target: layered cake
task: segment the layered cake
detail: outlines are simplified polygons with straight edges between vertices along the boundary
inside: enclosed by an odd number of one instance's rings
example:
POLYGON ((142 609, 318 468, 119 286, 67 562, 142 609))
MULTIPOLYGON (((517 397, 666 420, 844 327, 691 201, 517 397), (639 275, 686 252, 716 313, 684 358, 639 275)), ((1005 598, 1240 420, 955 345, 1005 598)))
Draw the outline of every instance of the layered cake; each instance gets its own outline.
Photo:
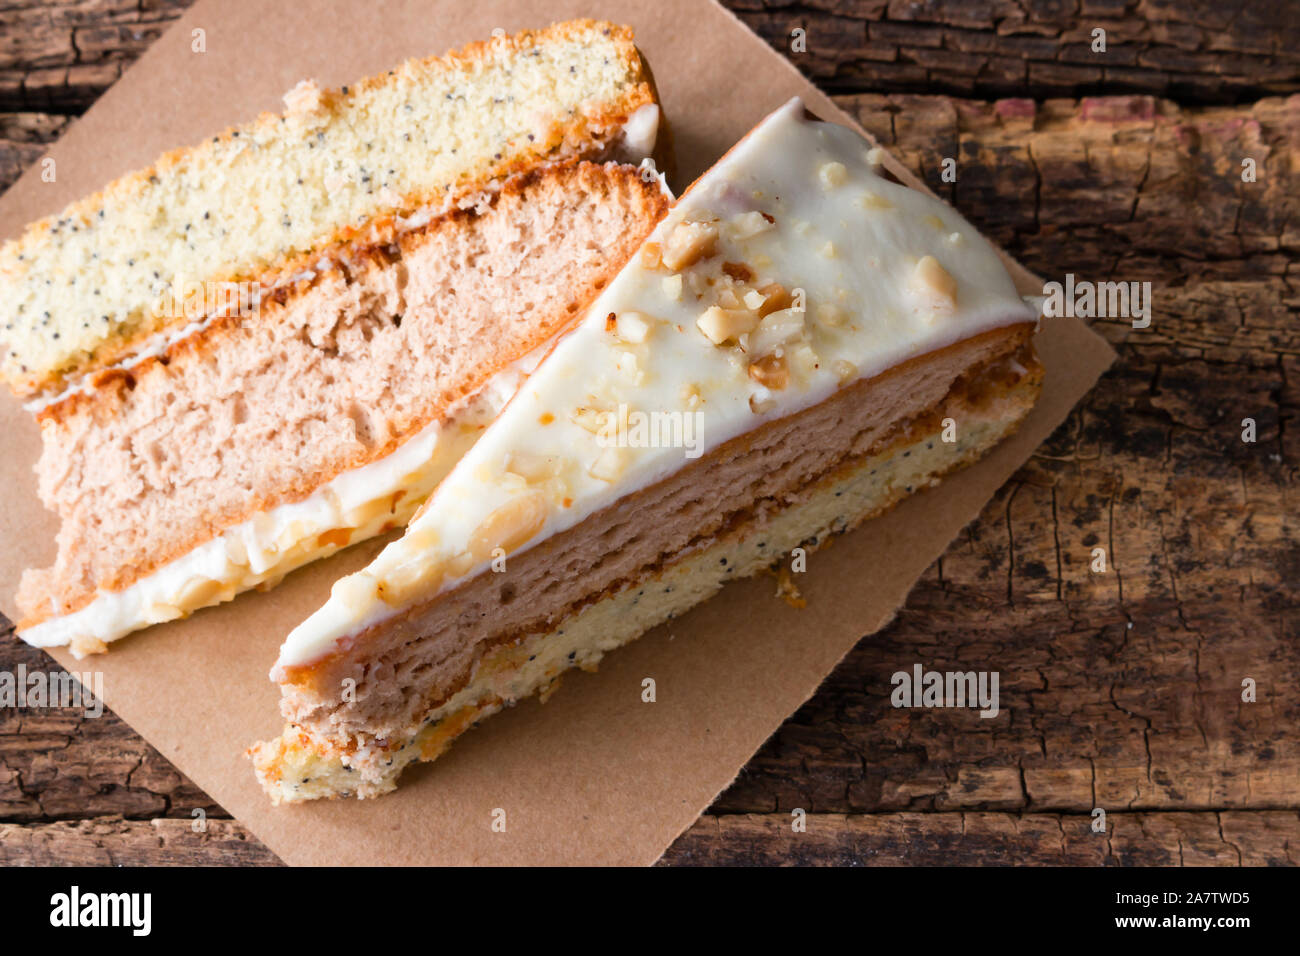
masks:
POLYGON ((593 667, 603 654, 707 599, 731 580, 770 569, 787 575, 786 557, 797 547, 810 551, 979 457, 1016 429, 1038 396, 1043 372, 1031 345, 1038 314, 1026 306, 994 249, 951 207, 884 174, 878 151, 850 129, 815 120, 796 99, 769 116, 691 187, 569 333, 564 335, 412 519, 405 533, 363 570, 337 582, 327 603, 286 637, 272 673, 282 691, 283 734, 250 751, 261 784, 275 802, 388 792, 411 761, 435 759, 474 722, 531 694, 548 694, 567 668, 593 667))
POLYGON ((668 165, 654 85, 627 29, 589 20, 478 43, 335 91, 304 82, 285 97, 287 109, 178 152, 33 226, 0 250, 0 375, 36 414, 44 443, 37 474, 41 499, 62 520, 54 563, 25 573, 19 588, 20 635, 37 646, 68 645, 80 657, 133 630, 273 583, 294 567, 403 522, 500 409, 547 343, 574 321, 669 208, 659 170, 668 165))

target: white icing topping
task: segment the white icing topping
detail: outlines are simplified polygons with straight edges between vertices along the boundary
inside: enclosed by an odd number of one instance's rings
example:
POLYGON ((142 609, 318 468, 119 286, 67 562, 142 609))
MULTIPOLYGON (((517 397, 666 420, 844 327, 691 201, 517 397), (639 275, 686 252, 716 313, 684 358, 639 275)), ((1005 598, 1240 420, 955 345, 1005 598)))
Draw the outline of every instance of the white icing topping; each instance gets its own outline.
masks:
POLYGON ((321 536, 349 528, 348 544, 376 535, 387 526, 400 526, 504 406, 548 348, 549 343, 498 373, 475 395, 450 408, 442 420, 432 422, 380 460, 341 473, 302 500, 277 506, 236 525, 120 591, 100 591, 89 604, 70 614, 46 620, 19 633, 22 639, 36 646, 84 645, 94 641, 110 642, 140 628, 181 617, 201 607, 225 601, 337 549, 340 543, 321 542, 321 536))
POLYGON ((337 582, 327 603, 286 637, 272 677, 332 653, 338 642, 483 570, 496 552, 507 557, 573 526, 619 499, 668 477, 687 461, 769 420, 788 416, 829 398, 838 388, 989 329, 1033 320, 992 246, 955 211, 938 200, 879 176, 865 141, 847 128, 807 120, 797 98, 768 117, 692 187, 592 306, 580 326, 566 335, 412 521, 404 537, 386 547, 368 568, 337 582))
POLYGON ((622 136, 614 151, 614 158, 624 162, 636 164, 651 156, 656 145, 660 115, 659 106, 654 103, 647 103, 635 110, 624 124, 622 136))

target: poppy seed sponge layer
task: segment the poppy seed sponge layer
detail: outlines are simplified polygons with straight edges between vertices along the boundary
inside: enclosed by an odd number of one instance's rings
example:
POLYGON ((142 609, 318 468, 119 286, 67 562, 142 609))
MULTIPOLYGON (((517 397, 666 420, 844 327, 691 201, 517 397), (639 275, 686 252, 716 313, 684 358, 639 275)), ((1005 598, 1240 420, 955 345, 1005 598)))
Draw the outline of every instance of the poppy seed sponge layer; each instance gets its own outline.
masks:
POLYGON ((626 28, 592 21, 575 21, 475 44, 445 56, 409 61, 387 74, 332 92, 303 83, 286 97, 287 111, 226 132, 196 147, 167 154, 150 168, 121 178, 98 193, 28 227, 24 235, 0 248, 0 377, 22 397, 57 391, 80 374, 122 362, 204 315, 205 300, 191 294, 217 283, 251 283, 258 288, 274 287, 351 241, 384 241, 404 225, 403 219, 436 212, 493 189, 508 176, 549 160, 591 157, 616 147, 634 113, 655 103, 652 81, 626 28))

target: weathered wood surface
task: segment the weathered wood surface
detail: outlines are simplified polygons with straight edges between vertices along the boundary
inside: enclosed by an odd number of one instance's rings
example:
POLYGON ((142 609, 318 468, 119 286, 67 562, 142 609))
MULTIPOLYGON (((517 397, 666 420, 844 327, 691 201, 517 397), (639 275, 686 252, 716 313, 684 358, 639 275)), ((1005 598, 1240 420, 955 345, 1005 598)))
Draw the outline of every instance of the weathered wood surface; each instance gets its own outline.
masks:
MULTIPOLYGON (((994 101, 901 93, 842 95, 837 100, 1012 254, 1046 277, 1151 281, 1155 290, 1152 326, 1140 331, 1117 319, 1096 322, 1122 359, 918 585, 893 625, 861 643, 812 699, 778 731, 704 817, 675 843, 664 863, 1295 863, 1300 840, 1300 615, 1294 582, 1300 574, 1296 481, 1300 458, 1300 295, 1293 263, 1300 245, 1300 100, 1295 81, 1294 7, 1273 12, 1269 33, 1250 7, 1083 2, 1075 4, 822 4, 793 8, 810 21, 806 70, 834 87, 987 89, 1016 96, 994 101), (1057 41, 1122 12, 1144 48, 1200 51, 1199 75, 1220 75, 1219 94, 1172 82, 1157 57, 1137 58, 1145 87, 1129 74, 1100 77, 1099 90, 1160 89, 1183 102, 1138 95, 1044 100, 1058 88, 1035 79, 1034 64, 1070 61, 1009 42, 1030 35, 1057 41), (998 670, 1003 715, 983 721, 969 711, 893 709, 889 675, 914 663, 936 670, 998 670), (936 29, 944 51, 978 36, 1027 67, 1009 87, 958 87, 937 74, 909 81, 892 69, 936 29), (878 59, 865 31, 894 38, 896 57, 878 59), (815 38, 843 21, 833 52, 820 51, 815 38), (943 183, 938 172, 947 156, 958 160, 956 184, 943 183), (1241 419, 1257 421, 1258 442, 1241 442, 1241 419), (1096 806, 1107 811, 1107 833, 1089 830, 1096 806), (1095 547, 1106 549, 1107 573, 1089 570, 1095 547), (1259 181, 1242 183, 1241 160, 1254 159, 1259 181), (807 833, 790 830, 795 807, 808 812, 807 833), (1256 703, 1240 700, 1245 677, 1258 684, 1256 703)), ((0 711, 0 862, 273 863, 274 857, 113 715, 88 721, 69 711, 0 711), (206 833, 191 829, 196 807, 207 815, 206 833)), ((0 174, 9 182, 69 120, 62 115, 0 114, 0 174)), ((169 16, 170 8, 85 2, 39 8, 71 36, 169 16)), ((45 53, 0 31, 0 68, 25 77, 48 56, 68 70, 91 45, 75 43, 72 61, 52 39, 45 53)), ((51 666, 43 653, 0 639, 0 670, 51 666)), ((783 9, 770 6, 745 16, 768 36, 783 9)), ((101 43, 102 57, 124 63, 144 45, 101 43)), ((18 12, 34 18, 35 5, 0 9, 0 25, 18 12)))
MULTIPOLYGON (((1100 92, 1137 92, 1191 102, 1241 102, 1264 95, 1294 92, 1300 87, 1300 21, 1291 2, 1195 0, 728 0, 727 5, 778 49, 791 53, 791 32, 804 29, 808 48, 792 58, 812 78, 834 91, 899 90, 982 97, 1079 95, 1100 92), (1094 52, 1094 29, 1106 30, 1106 53, 1094 52)), ((0 110, 78 113, 86 108, 190 4, 185 0, 10 0, 0 4, 0 110)))

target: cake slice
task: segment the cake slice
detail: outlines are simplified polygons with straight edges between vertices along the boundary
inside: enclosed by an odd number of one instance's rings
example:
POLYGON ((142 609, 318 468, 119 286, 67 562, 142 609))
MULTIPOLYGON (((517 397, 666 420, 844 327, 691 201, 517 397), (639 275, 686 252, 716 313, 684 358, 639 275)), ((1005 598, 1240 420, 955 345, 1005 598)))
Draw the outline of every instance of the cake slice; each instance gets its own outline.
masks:
POLYGON ((983 454, 1015 429, 1038 396, 1042 373, 1030 341, 1037 323, 991 245, 950 207, 881 173, 870 144, 846 128, 818 121, 796 99, 772 114, 691 187, 572 331, 563 337, 395 541, 365 569, 337 582, 327 603, 286 638, 273 671, 288 724, 282 735, 251 750, 259 780, 276 802, 387 792, 410 761, 433 759, 475 721, 534 692, 547 693, 566 668, 594 666, 603 654, 708 598, 730 580, 781 566, 793 548, 813 549, 983 454))
POLYGON ((571 324, 668 209, 663 180, 637 164, 648 159, 666 166, 654 86, 626 28, 579 21, 483 43, 332 92, 301 84, 285 98, 289 109, 180 152, 39 224, 0 251, 0 374, 31 403, 44 441, 37 469, 41 499, 62 521, 54 565, 25 572, 18 595, 20 636, 39 646, 69 645, 80 657, 133 630, 272 584, 305 562, 402 523, 503 405, 544 345, 571 324))

